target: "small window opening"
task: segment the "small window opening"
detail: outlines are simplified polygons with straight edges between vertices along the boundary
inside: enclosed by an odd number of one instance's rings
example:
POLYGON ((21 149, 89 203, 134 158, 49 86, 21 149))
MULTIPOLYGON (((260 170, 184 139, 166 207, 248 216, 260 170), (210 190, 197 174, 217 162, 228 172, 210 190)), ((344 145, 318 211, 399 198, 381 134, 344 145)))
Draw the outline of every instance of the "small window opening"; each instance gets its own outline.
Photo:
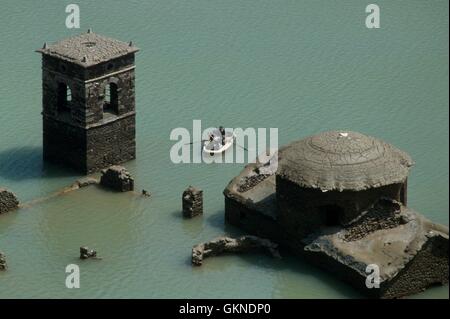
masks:
POLYGON ((72 100, 72 93, 70 87, 63 83, 59 83, 58 85, 57 92, 57 109, 59 113, 70 112, 70 108, 72 100))
POLYGON ((105 88, 105 95, 103 111, 107 113, 118 114, 118 89, 116 84, 114 83, 109 83, 105 88))
POLYGON ((111 94, 110 85, 107 85, 105 89, 105 102, 106 104, 110 104, 111 100, 111 94))
POLYGON ((67 86, 66 94, 67 98, 67 100, 66 98, 67 102, 72 102, 72 94, 71 90, 69 86, 67 86))

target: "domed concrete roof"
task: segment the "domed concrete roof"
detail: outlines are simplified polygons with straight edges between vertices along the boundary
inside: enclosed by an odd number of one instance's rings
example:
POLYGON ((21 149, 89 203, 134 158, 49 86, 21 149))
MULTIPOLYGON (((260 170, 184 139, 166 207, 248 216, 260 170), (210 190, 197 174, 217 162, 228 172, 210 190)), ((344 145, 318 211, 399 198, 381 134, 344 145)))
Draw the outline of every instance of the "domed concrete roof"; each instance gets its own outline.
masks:
POLYGON ((356 191, 398 183, 404 182, 413 163, 409 155, 384 141, 355 132, 347 131, 329 131, 294 142, 280 149, 278 155, 278 165, 277 175, 303 187, 320 189, 325 191, 332 190, 351 190, 356 191))

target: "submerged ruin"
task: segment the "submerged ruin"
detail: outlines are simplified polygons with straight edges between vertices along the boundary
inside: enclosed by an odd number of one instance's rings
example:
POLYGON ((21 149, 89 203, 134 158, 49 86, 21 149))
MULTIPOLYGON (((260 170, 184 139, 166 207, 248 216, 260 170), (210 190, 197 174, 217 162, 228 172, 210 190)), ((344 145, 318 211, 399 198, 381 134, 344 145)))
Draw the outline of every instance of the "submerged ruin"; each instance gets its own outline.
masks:
POLYGON ((99 259, 101 258, 97 257, 97 251, 89 248, 90 247, 85 246, 81 246, 83 247, 80 247, 80 259, 88 259, 90 258, 99 259))
POLYGON ((190 186, 182 193, 182 206, 183 216, 187 218, 191 218, 203 214, 203 190, 192 186, 190 186))
POLYGON ((296 141, 284 147, 268 162, 247 165, 243 171, 231 181, 224 191, 226 221, 254 235, 270 239, 289 249, 322 268, 335 274, 368 296, 382 298, 396 298, 419 292, 432 285, 448 283, 448 227, 433 223, 407 206, 407 177, 413 162, 408 154, 378 139, 354 132, 330 131, 296 141), (378 268, 378 288, 366 284, 368 269, 378 268))
POLYGON ((8 266, 7 268, 6 256, 0 251, 0 271, 2 271, 7 270, 8 266))
POLYGON ((19 206, 19 202, 15 194, 8 190, 4 188, 0 187, 0 214, 8 212, 17 209, 19 206))
POLYGON ((127 43, 94 33, 89 29, 87 33, 83 33, 64 39, 52 44, 46 44, 36 51, 42 54, 42 96, 43 136, 43 156, 45 161, 64 165, 75 169, 84 174, 90 174, 112 165, 117 165, 135 159, 136 155, 135 60, 135 54, 140 50, 131 43, 127 43))
POLYGON ((134 179, 126 168, 118 165, 114 165, 102 170, 101 173, 100 185, 105 188, 108 188, 120 192, 126 192, 134 190, 134 179))
POLYGON ((216 238, 208 242, 202 243, 197 245, 192 248, 192 264, 198 266, 202 265, 204 258, 221 255, 227 253, 240 253, 261 250, 267 251, 272 257, 281 258, 278 249, 278 245, 266 239, 261 238, 254 236, 249 235, 236 238, 226 237, 224 236, 216 238))

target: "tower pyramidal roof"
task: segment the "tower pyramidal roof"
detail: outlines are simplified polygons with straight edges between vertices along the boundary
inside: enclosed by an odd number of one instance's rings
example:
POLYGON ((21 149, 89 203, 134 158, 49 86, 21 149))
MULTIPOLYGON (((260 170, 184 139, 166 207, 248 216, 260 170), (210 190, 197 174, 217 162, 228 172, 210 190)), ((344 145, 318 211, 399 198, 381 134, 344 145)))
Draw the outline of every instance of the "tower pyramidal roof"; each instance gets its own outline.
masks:
POLYGON ((139 49, 132 44, 132 42, 127 43, 100 35, 88 30, 88 32, 67 38, 52 44, 46 44, 41 48, 35 51, 38 52, 74 63, 84 67, 88 67, 94 65, 116 58, 139 51, 139 49))

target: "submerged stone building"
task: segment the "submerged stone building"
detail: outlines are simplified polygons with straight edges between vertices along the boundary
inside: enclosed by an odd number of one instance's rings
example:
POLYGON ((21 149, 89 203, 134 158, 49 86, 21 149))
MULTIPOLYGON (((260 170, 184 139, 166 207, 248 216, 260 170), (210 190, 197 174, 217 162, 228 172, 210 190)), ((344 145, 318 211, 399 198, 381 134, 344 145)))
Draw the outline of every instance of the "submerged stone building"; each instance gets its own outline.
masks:
POLYGON ((399 297, 418 292, 434 284, 448 283, 448 228, 431 222, 407 207, 407 180, 409 171, 413 163, 409 155, 378 139, 354 132, 331 131, 308 137, 285 146, 267 163, 250 164, 230 182, 224 192, 226 221, 252 234, 271 239, 292 250, 316 265, 334 273, 369 296, 387 298, 399 297), (366 283, 368 272, 375 265, 379 271, 379 288, 372 288, 366 283))
POLYGON ((43 150, 44 160, 64 164, 87 174, 115 164, 123 163, 136 157, 135 136, 135 54, 138 50, 132 43, 126 43, 89 32, 68 38, 51 45, 45 45, 36 51, 42 54, 43 126, 43 150))
POLYGON ((280 222, 286 229, 296 232, 304 236, 324 225, 331 226, 348 224, 369 208, 376 200, 382 197, 390 198, 401 202, 406 205, 407 182, 408 172, 413 163, 409 155, 382 141, 354 132, 349 133, 328 132, 310 137, 293 143, 281 150, 279 154, 279 167, 276 177, 276 194, 279 207, 278 216, 280 222))

